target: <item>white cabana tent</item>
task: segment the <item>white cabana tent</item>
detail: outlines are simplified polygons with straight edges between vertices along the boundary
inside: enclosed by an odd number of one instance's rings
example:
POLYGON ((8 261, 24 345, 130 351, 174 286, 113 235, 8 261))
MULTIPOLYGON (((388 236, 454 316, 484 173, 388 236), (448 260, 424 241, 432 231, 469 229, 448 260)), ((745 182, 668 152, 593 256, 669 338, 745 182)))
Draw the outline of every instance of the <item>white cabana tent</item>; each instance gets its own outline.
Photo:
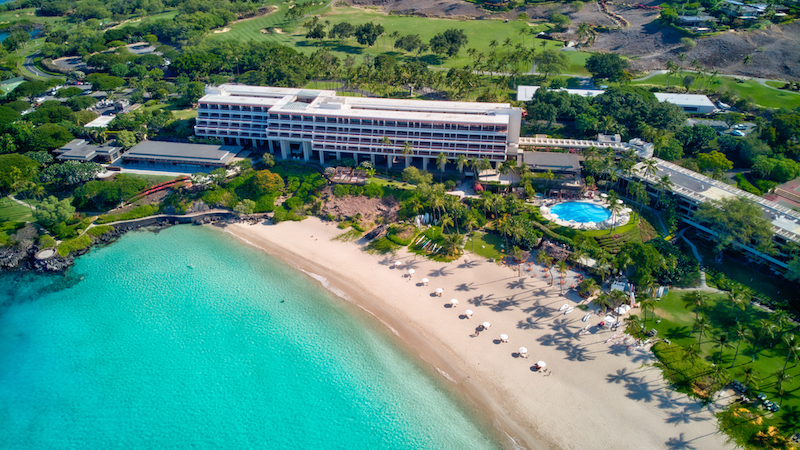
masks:
POLYGON ((450 303, 453 308, 457 307, 459 303, 457 299, 451 299, 450 303))
POLYGON ((489 329, 491 326, 492 325, 488 322, 483 322, 483 324, 482 325, 484 329, 489 329))
POLYGON ((408 275, 409 277, 414 276, 412 275, 416 272, 415 271, 414 269, 408 269, 408 275))
POLYGON ((528 352, 527 348, 523 347, 520 347, 519 350, 519 355, 522 357, 527 358, 528 356, 528 352))
POLYGON ((467 318, 471 318, 473 314, 473 311, 471 310, 466 310, 465 313, 464 313, 467 318))
POLYGON ((508 335, 504 334, 501 334, 500 337, 500 341, 504 343, 507 343, 509 338, 508 339, 508 335))
POLYGON ((428 278, 424 278, 421 280, 424 286, 427 286, 429 282, 429 279, 428 278))

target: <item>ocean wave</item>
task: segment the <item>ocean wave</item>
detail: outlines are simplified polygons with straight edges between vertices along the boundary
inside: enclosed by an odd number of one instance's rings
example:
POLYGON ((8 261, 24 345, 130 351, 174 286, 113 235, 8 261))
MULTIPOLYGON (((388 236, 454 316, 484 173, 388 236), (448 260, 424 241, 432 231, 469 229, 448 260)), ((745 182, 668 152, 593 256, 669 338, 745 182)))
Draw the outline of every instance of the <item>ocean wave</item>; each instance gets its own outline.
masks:
POLYGON ((437 367, 436 368, 437 372, 440 374, 449 381, 455 384, 457 384, 456 380, 451 377, 448 373, 437 367))

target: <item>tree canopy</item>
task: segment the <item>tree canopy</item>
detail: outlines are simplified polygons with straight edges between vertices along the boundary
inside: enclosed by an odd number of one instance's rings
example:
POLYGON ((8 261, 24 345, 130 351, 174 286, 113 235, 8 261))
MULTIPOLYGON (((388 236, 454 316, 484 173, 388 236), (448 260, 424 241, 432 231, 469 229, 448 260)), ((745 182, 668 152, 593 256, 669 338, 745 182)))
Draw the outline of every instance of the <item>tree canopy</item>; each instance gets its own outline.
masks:
POLYGON ((444 54, 450 57, 455 56, 468 41, 467 37, 462 30, 456 29, 449 29, 444 32, 436 35, 430 40, 430 47, 433 52, 437 54, 444 54))
POLYGON ((751 200, 744 197, 736 197, 734 198, 724 198, 718 201, 714 200, 701 204, 695 213, 694 218, 707 225, 717 234, 718 240, 717 250, 721 251, 731 245, 750 245, 754 241, 759 245, 764 245, 770 243, 772 236, 772 224, 764 217, 763 212, 759 206, 751 200))
POLYGON ((75 207, 73 207, 68 199, 59 200, 53 196, 49 196, 38 205, 33 214, 36 220, 44 227, 49 228, 70 218, 75 212, 75 207))
POLYGON ((585 64, 585 69, 592 74, 593 78, 600 79, 607 79, 613 81, 620 81, 624 71, 628 70, 629 66, 628 61, 623 58, 618 54, 614 53, 593 53, 587 60, 585 64))

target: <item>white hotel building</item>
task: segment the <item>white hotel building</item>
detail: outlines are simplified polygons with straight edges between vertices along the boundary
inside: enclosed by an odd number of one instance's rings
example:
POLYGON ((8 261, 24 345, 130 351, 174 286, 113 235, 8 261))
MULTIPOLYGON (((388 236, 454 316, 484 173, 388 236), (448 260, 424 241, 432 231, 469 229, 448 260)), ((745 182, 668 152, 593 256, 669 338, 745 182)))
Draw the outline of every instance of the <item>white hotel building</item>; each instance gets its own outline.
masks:
POLYGON ((197 136, 221 139, 222 143, 266 148, 284 158, 297 158, 322 162, 350 157, 358 161, 371 160, 373 164, 387 164, 390 168, 393 163, 402 162, 408 167, 416 157, 424 169, 442 152, 453 162, 459 155, 477 159, 488 158, 491 162, 499 163, 510 157, 517 159, 522 110, 505 103, 475 103, 351 97, 337 97, 334 91, 233 85, 206 88, 206 95, 200 99, 195 130, 197 136), (413 153, 406 155, 402 154, 407 142, 413 153))

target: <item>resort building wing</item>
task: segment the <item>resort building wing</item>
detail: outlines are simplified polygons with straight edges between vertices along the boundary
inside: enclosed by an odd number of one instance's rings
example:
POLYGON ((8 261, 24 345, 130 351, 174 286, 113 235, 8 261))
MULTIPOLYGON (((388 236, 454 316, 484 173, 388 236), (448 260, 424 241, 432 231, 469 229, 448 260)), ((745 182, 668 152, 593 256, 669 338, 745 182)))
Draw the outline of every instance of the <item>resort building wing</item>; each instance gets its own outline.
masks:
MULTIPOLYGON (((705 95, 666 93, 653 93, 658 101, 670 103, 674 104, 680 107, 684 112, 698 114, 705 114, 714 112, 717 109, 713 102, 705 95)), ((526 86, 518 85, 517 100, 526 102, 531 100, 540 86, 526 86)), ((558 90, 574 95, 580 95, 586 97, 594 97, 602 94, 606 91, 602 89, 570 89, 562 88, 558 90)))
POLYGON ((424 169, 442 152, 452 160, 462 155, 477 159, 487 158, 490 162, 499 163, 510 157, 517 158, 522 110, 505 103, 481 103, 347 97, 338 97, 334 91, 231 85, 207 88, 205 96, 200 99, 195 134, 200 137, 219 138, 224 144, 247 145, 266 148, 282 157, 321 161, 350 157, 356 160, 369 159, 375 164, 411 163, 413 158, 420 158, 424 169))

